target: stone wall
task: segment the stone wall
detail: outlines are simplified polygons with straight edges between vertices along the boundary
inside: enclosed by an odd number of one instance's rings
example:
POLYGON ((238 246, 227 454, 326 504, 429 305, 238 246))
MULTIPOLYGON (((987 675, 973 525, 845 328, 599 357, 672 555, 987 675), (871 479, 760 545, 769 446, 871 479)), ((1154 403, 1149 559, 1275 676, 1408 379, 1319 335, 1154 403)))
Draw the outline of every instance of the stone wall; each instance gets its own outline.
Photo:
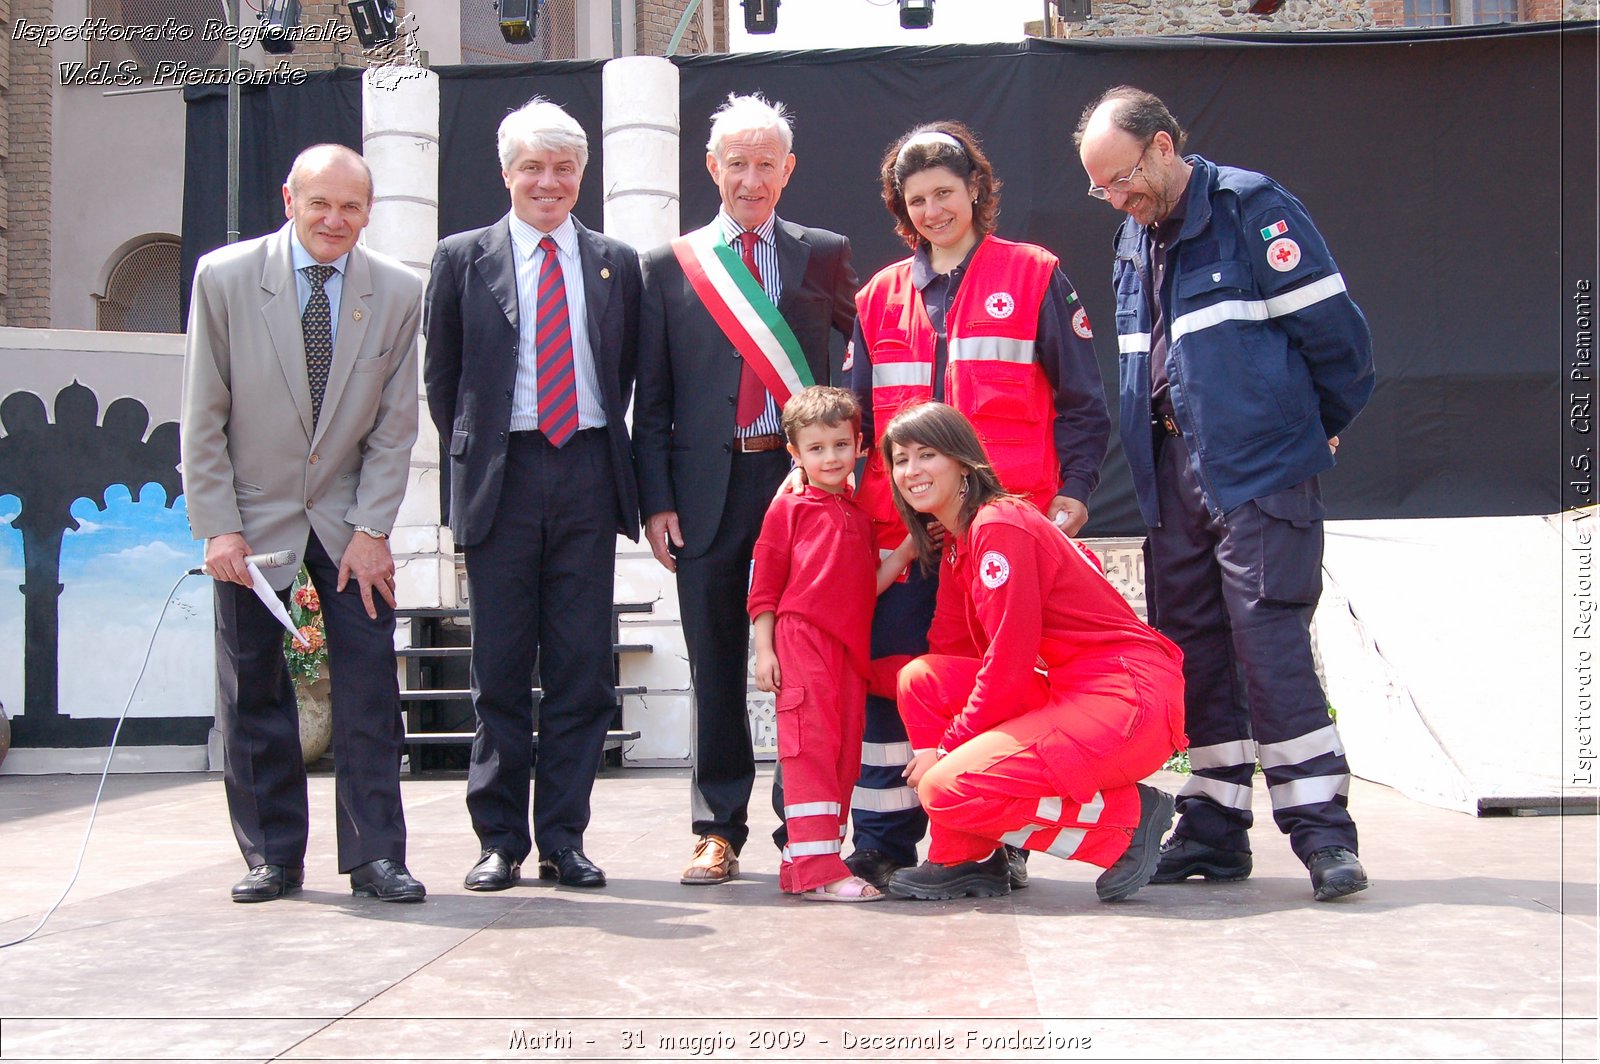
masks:
POLYGON ((1265 18, 1248 13, 1250 0, 1199 0, 1173 3, 1166 0, 1093 0, 1091 19, 1071 29, 1071 36, 1140 36, 1221 32, 1268 32, 1358 30, 1376 26, 1368 0, 1290 0, 1274 14, 1265 18))
POLYGON ((52 22, 51 0, 0 0, 0 325, 46 327, 50 325, 51 251, 52 105, 55 75, 51 48, 11 36, 16 19, 26 19, 34 25, 52 22))

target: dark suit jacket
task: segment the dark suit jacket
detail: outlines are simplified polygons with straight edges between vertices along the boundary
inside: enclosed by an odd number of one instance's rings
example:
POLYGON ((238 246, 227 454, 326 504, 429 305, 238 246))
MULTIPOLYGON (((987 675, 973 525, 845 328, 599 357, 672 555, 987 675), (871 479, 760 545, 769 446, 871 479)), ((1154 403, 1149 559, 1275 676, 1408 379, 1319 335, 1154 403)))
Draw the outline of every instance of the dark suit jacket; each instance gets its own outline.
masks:
MULTIPOLYGON (((518 296, 508 215, 490 227, 449 236, 438 244, 426 297, 425 332, 427 343, 424 376, 428 406, 449 463, 450 491, 447 518, 458 546, 472 546, 486 537, 501 500, 518 348, 518 296)), ((594 355, 611 449, 618 532, 638 540, 638 498, 626 414, 636 374, 641 278, 637 253, 626 244, 587 229, 575 220, 583 272, 589 344, 594 355)), ((585 484, 575 490, 598 490, 585 484)))
MULTIPOLYGON (((676 510, 685 544, 681 554, 692 558, 706 551, 721 521, 728 485, 742 360, 691 287, 669 244, 640 256, 645 285, 640 328, 639 392, 635 410, 635 439, 643 517, 676 510)), ((833 232, 796 225, 779 218, 775 235, 783 288, 778 308, 794 333, 818 383, 829 383, 829 329, 849 338, 854 324, 856 279, 847 238, 833 232)))

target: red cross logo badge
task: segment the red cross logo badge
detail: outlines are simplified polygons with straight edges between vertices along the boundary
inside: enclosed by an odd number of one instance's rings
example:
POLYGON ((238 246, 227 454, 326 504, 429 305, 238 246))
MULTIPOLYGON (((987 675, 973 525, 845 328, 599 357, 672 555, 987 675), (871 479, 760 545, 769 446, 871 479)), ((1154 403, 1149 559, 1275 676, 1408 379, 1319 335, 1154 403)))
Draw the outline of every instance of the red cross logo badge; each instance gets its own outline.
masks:
POLYGON ((1082 339, 1092 339, 1093 335, 1091 327, 1084 308, 1079 307, 1072 317, 1071 324, 1074 333, 1082 339))
POLYGON ((1279 272, 1286 272, 1295 268, 1301 262, 1301 251, 1297 243, 1292 239, 1284 237, 1272 242, 1267 249, 1268 264, 1275 270, 1279 272))
POLYGON ((1003 319, 1008 317, 1015 311, 1015 300, 1008 292, 993 292, 985 302, 985 307, 990 316, 997 319, 1003 319))
POLYGON ((1005 584, 1009 577, 1009 563, 1005 556, 997 551, 988 551, 981 558, 979 564, 979 576, 984 585, 992 590, 1005 584))

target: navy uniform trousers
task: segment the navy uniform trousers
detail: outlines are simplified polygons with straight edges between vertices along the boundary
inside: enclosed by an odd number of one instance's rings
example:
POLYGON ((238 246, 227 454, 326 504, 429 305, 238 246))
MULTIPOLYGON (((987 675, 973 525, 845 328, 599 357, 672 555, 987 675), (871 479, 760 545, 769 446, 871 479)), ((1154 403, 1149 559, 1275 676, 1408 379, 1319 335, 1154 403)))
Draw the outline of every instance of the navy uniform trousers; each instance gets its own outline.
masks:
POLYGON ((1168 437, 1158 431, 1156 472, 1161 525, 1150 530, 1146 544, 1146 590, 1152 624, 1183 650, 1191 775, 1176 801, 1181 818, 1175 833, 1224 850, 1248 852, 1253 773, 1258 759, 1264 771, 1275 820, 1302 861, 1321 848, 1337 845, 1357 850, 1356 828, 1347 810, 1349 769, 1314 666, 1309 629, 1321 588, 1323 510, 1316 478, 1245 504, 1218 518, 1207 511, 1184 437, 1168 437))

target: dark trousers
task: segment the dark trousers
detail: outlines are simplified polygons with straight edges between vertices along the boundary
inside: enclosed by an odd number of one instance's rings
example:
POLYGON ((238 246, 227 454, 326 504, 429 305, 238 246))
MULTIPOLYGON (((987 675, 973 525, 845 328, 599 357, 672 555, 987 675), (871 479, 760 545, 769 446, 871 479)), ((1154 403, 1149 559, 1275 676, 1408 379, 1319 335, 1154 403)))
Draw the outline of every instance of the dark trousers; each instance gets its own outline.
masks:
MULTIPOLYGON (((902 717, 894 700, 869 694, 866 704, 860 775, 852 799, 853 849, 859 850, 877 849, 901 866, 917 864, 917 847, 927 830, 928 819, 914 790, 906 786, 902 773, 910 757, 911 746, 902 717)), ((871 656, 875 659, 903 655, 917 656, 928 652, 927 634, 934 614, 937 574, 925 575, 918 563, 912 563, 906 582, 891 584, 878 599, 873 619, 871 656)))
MULTIPOLYGON (((225 791, 235 835, 247 864, 303 865, 308 836, 308 802, 295 696, 283 654, 284 629, 248 587, 214 581, 219 727, 223 739, 225 791)), ((341 873, 377 859, 405 860, 406 834, 398 772, 404 733, 399 703, 395 661, 393 611, 374 593, 379 618, 369 619, 353 577, 342 593, 336 591, 338 569, 313 532, 306 546, 304 563, 321 600, 327 636, 332 708, 332 746, 335 765, 337 851, 341 873)))
POLYGON ((473 636, 472 685, 477 722, 465 799, 481 847, 502 849, 520 863, 534 850, 544 858, 565 847, 582 848, 593 786, 615 704, 611 619, 617 516, 607 438, 604 429, 582 430, 559 450, 537 432, 511 434, 502 496, 488 535, 480 543, 464 548, 473 636), (535 771, 533 681, 536 666, 543 693, 538 716, 537 782, 533 797, 533 833, 529 832, 529 782, 535 771))
POLYGON ((1356 849, 1356 828, 1347 810, 1349 770, 1315 670, 1308 629, 1321 591, 1323 510, 1316 478, 1242 505, 1219 518, 1207 512, 1183 437, 1158 439, 1157 475, 1161 525, 1150 530, 1146 545, 1146 590, 1152 624, 1183 649, 1191 777, 1178 796, 1178 833, 1226 850, 1249 851, 1251 781, 1258 758, 1266 775, 1275 820, 1303 862, 1317 849, 1334 845, 1356 849))
POLYGON ((696 835, 715 834, 727 839, 737 853, 748 839, 748 809, 755 769, 747 705, 749 666, 749 621, 747 605, 752 553, 768 505, 791 465, 786 451, 733 455, 727 496, 718 529, 707 551, 693 558, 677 558, 677 579, 682 620, 695 695, 695 740, 691 803, 692 829, 696 835))

